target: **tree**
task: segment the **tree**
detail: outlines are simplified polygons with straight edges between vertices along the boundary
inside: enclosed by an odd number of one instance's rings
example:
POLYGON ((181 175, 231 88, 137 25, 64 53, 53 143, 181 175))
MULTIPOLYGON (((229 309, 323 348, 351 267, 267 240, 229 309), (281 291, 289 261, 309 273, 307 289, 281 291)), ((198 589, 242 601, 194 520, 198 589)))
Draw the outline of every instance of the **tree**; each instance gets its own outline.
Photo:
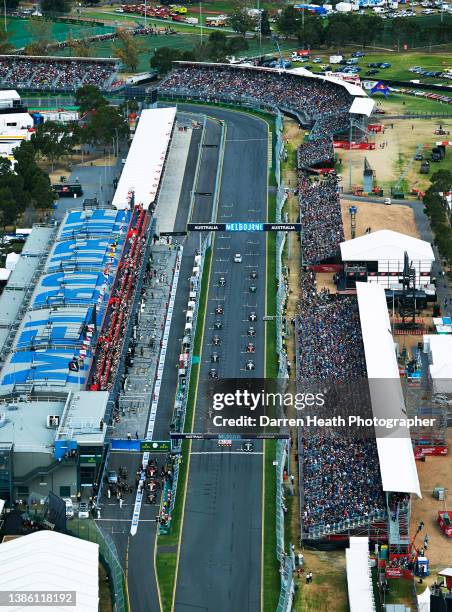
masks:
POLYGON ((67 154, 71 151, 73 144, 72 130, 70 125, 51 121, 48 121, 40 125, 30 140, 34 146, 36 151, 48 159, 51 163, 53 172, 55 161, 67 154))
POLYGON ((228 23, 232 29, 236 32, 240 34, 244 37, 247 32, 254 31, 256 25, 255 20, 248 13, 246 7, 243 3, 239 2, 234 6, 233 12, 229 16, 228 23))
POLYGON ((333 19, 329 21, 327 29, 325 35, 325 39, 328 44, 337 45, 341 46, 353 40, 352 30, 349 24, 349 19, 333 19))
POLYGON ((3 227, 6 225, 14 224, 18 213, 17 209, 17 205, 13 197, 11 190, 7 187, 0 187, 0 211, 2 219, 2 223, 3 227))
POLYGON ((299 12, 295 9, 293 5, 290 5, 283 9, 281 13, 278 17, 276 21, 276 28, 279 33, 289 38, 295 36, 299 30, 300 25, 302 20, 299 12))
POLYGON ((117 44, 114 49, 114 55, 120 59, 127 70, 134 72, 138 69, 139 59, 140 54, 144 49, 142 42, 136 37, 135 37, 129 32, 125 30, 117 30, 117 44))
POLYGON ((70 12, 71 4, 71 0, 41 0, 41 9, 44 14, 55 14, 60 13, 58 14, 66 13, 70 12))
POLYGON ((46 53, 48 45, 50 44, 52 36, 51 31, 51 25, 49 21, 47 21, 41 17, 31 17, 26 26, 30 38, 34 41, 25 46, 24 51, 26 55, 43 55, 46 53))
POLYGON ((30 193, 31 193, 32 202, 35 208, 40 209, 47 209, 52 207, 54 198, 49 178, 47 174, 38 168, 34 174, 33 179, 33 185, 30 193))
POLYGON ((304 24, 299 22, 299 28, 297 32, 297 38, 300 45, 306 47, 318 47, 323 43, 324 31, 322 23, 318 18, 307 14, 305 17, 304 24))
POLYGON ((85 129, 86 132, 85 141, 94 144, 110 145, 117 129, 119 137, 127 136, 129 129, 127 124, 118 109, 112 106, 101 106, 93 112, 85 129))
POLYGON ((271 29, 267 10, 263 10, 261 13, 260 22, 260 28, 262 36, 270 36, 271 34, 271 29))
POLYGON ((0 28, 0 54, 8 54, 13 50, 13 46, 9 42, 9 38, 10 34, 7 32, 1 27, 0 28))
POLYGON ((150 61, 150 66, 156 70, 161 74, 164 74, 172 69, 172 63, 176 61, 194 61, 194 54, 188 51, 182 52, 181 50, 171 47, 161 47, 156 50, 150 61))
POLYGON ((71 55, 74 57, 90 57, 91 53, 88 41, 83 40, 71 39, 73 40, 68 39, 67 45, 71 50, 71 55))
POLYGON ((98 87, 91 85, 85 85, 78 89, 75 96, 75 103, 79 108, 81 115, 91 110, 101 108, 99 107, 108 105, 108 101, 104 97, 98 87))
POLYGON ((432 187, 438 192, 445 192, 449 191, 452 187, 452 172, 448 170, 443 169, 437 171, 433 173, 431 177, 432 187))

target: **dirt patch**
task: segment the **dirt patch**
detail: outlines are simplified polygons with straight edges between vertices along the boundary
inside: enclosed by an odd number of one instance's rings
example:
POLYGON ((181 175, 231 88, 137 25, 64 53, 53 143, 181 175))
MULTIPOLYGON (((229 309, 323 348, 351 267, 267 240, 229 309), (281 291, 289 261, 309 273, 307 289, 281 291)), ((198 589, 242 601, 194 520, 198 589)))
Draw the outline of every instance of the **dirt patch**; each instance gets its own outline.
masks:
POLYGON ((284 137, 289 140, 292 144, 297 145, 301 144, 304 141, 305 131, 299 124, 298 122, 292 119, 285 117, 284 120, 284 137))
MULTIPOLYGON (((363 176, 364 160, 366 159, 375 173, 375 183, 384 189, 385 195, 389 195, 389 187, 396 182, 407 169, 405 181, 410 192, 414 187, 423 190, 429 185, 428 175, 418 175, 420 161, 414 161, 409 165, 415 154, 417 146, 421 144, 427 153, 437 142, 449 138, 434 135, 434 130, 441 124, 446 131, 452 131, 452 119, 436 119, 428 120, 424 119, 410 120, 403 119, 395 120, 382 117, 379 122, 386 126, 384 131, 370 138, 376 145, 374 150, 353 150, 351 154, 352 162, 352 186, 363 185, 363 176)), ((338 148, 335 153, 342 162, 342 173, 346 182, 343 188, 349 191, 349 168, 350 152, 338 148)))
MULTIPOLYGON (((442 457, 426 457, 425 462, 416 461, 422 496, 422 500, 414 497, 412 504, 411 535, 413 537, 419 522, 423 520, 425 527, 416 539, 416 545, 421 547, 424 536, 428 534, 430 539, 427 553, 432 573, 445 568, 452 566, 452 539, 446 537, 437 524, 438 511, 447 509, 452 511, 452 500, 447 502, 447 494, 452 491, 452 454, 442 457), (446 501, 438 501, 432 494, 433 489, 438 486, 446 487, 446 501)), ((450 447, 452 443, 452 430, 449 430, 447 440, 450 447)))
POLYGON ((349 207, 353 205, 357 206, 358 210, 356 217, 356 236, 362 236, 365 232, 366 228, 371 227, 372 232, 383 229, 388 229, 418 238, 419 236, 417 229, 413 210, 410 207, 402 205, 395 205, 387 206, 377 203, 359 202, 343 199, 341 202, 342 216, 346 241, 351 238, 349 207))

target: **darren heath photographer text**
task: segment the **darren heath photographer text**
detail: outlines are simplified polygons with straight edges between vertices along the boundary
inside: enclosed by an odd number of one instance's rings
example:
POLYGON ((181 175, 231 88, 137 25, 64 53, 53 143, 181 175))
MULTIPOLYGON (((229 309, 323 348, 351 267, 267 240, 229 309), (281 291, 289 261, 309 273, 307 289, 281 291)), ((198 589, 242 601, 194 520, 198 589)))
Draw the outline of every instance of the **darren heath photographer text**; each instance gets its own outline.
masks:
POLYGON ((337 416, 330 418, 322 418, 315 416, 310 416, 295 418, 272 418, 261 414, 258 418, 249 416, 242 416, 235 418, 230 418, 216 415, 212 420, 214 426, 219 427, 327 427, 381 427, 389 429, 419 427, 433 427, 436 419, 421 418, 417 417, 411 418, 365 418, 355 415, 350 415, 346 418, 341 416, 337 416))

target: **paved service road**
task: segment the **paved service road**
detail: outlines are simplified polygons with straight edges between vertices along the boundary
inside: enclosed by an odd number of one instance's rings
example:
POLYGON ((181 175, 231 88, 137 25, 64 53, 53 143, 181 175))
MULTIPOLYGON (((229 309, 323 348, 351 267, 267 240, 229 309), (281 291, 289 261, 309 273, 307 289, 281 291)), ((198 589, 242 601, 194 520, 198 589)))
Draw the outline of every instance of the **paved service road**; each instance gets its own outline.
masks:
MULTIPOLYGON (((255 453, 244 453, 238 443, 231 449, 223 449, 211 441, 193 441, 179 563, 175 605, 176 612, 185 612, 197 609, 219 612, 257 612, 260 608, 261 575, 262 497, 262 443, 255 444, 255 453)), ((265 269, 265 234, 218 234, 215 238, 199 380, 207 380, 210 369, 215 366, 221 378, 264 377, 264 359, 265 269), (250 355, 244 351, 248 342, 247 330, 252 325, 256 331, 256 354, 250 355), (211 352, 217 352, 221 358, 218 364, 211 364, 211 352), (244 366, 250 358, 254 361, 255 371, 247 371, 244 366), (212 338, 216 333, 221 339, 221 345, 213 347, 212 338), (220 303, 224 308, 224 315, 217 316, 214 309, 220 303), (214 330, 213 326, 216 319, 222 319, 222 330, 214 330), (233 263, 234 253, 242 254, 242 263, 233 263), (259 277, 251 282, 249 275, 255 269, 259 277), (257 321, 249 322, 250 312, 256 312, 257 321), (250 284, 256 284, 257 293, 249 293, 250 284), (218 282, 221 275, 227 280, 224 287, 218 282)), ((217 221, 266 221, 268 132, 266 123, 248 115, 209 107, 202 112, 226 120, 227 132, 218 216, 217 221)), ((204 430, 205 398, 198 397, 194 431, 204 430)))

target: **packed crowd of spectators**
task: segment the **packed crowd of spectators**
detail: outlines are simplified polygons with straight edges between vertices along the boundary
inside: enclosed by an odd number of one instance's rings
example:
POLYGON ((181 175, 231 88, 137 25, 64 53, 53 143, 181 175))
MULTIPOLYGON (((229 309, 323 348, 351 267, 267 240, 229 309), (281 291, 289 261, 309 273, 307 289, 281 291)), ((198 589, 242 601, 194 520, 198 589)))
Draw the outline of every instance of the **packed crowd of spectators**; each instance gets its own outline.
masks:
POLYGON ((298 172, 298 192, 300 208, 300 222, 302 226, 302 243, 303 259, 305 263, 316 263, 339 256, 339 245, 344 239, 339 192, 336 177, 328 176, 321 181, 312 183, 303 171, 298 172))
POLYGON ((386 504, 381 484, 377 451, 373 441, 364 439, 351 441, 346 437, 333 433, 328 435, 308 433, 302 437, 303 449, 303 471, 304 493, 302 519, 303 532, 308 533, 314 528, 335 531, 341 523, 376 518, 384 515, 386 504))
MULTIPOLYGON (((382 488, 378 455, 374 440, 340 435, 334 430, 326 430, 320 433, 301 430, 299 453, 303 478, 302 505, 302 529, 308 536, 321 538, 322 534, 344 531, 358 522, 368 523, 385 517, 387 511, 385 497, 382 488)), ((304 269, 300 277, 300 296, 295 324, 297 344, 297 380, 302 381, 352 381, 352 386, 366 378, 366 365, 356 296, 339 296, 326 289, 318 291, 315 272, 304 269)), ((302 226, 302 249, 304 261, 318 262, 336 255, 344 235, 336 180, 332 176, 311 184, 307 174, 299 170, 300 219, 302 226)), ((319 158, 315 145, 299 149, 299 165, 312 166, 319 158)), ((405 501, 394 497, 395 506, 405 501)))
POLYGON ((354 98, 341 85, 318 79, 267 69, 238 66, 218 66, 180 64, 160 83, 159 90, 162 94, 180 93, 197 95, 209 100, 224 98, 236 101, 251 99, 257 103, 291 109, 304 114, 312 120, 317 120, 319 113, 327 112, 331 115, 316 132, 317 137, 323 129, 326 135, 331 126, 335 125, 335 116, 346 116, 354 98))
POLYGON ((366 368, 357 301, 355 296, 342 296, 332 295, 324 290, 318 294, 312 280, 312 271, 302 275, 301 311, 297 318, 296 330, 299 350, 297 356, 297 372, 300 379, 332 380, 337 379, 342 380, 352 378, 361 379, 366 376, 366 368))
POLYGON ((297 160, 298 168, 307 168, 315 166, 322 163, 329 162, 334 159, 334 153, 333 144, 331 138, 323 138, 313 141, 312 140, 304 143, 299 146, 297 152, 297 160))
POLYGON ((12 87, 23 86, 45 90, 54 89, 67 89, 74 90, 83 85, 95 85, 102 89, 108 89, 117 70, 116 64, 112 62, 103 62, 99 60, 85 60, 65 58, 35 58, 28 56, 2 56, 0 60, 0 86, 5 87, 12 87))
POLYGON ((145 236, 147 226, 145 212, 137 208, 134 212, 133 230, 127 241, 118 268, 115 285, 111 295, 105 321, 105 327, 98 340, 92 372, 91 390, 111 390, 115 382, 123 348, 123 343, 131 314, 136 283, 139 277, 147 240, 145 236))

